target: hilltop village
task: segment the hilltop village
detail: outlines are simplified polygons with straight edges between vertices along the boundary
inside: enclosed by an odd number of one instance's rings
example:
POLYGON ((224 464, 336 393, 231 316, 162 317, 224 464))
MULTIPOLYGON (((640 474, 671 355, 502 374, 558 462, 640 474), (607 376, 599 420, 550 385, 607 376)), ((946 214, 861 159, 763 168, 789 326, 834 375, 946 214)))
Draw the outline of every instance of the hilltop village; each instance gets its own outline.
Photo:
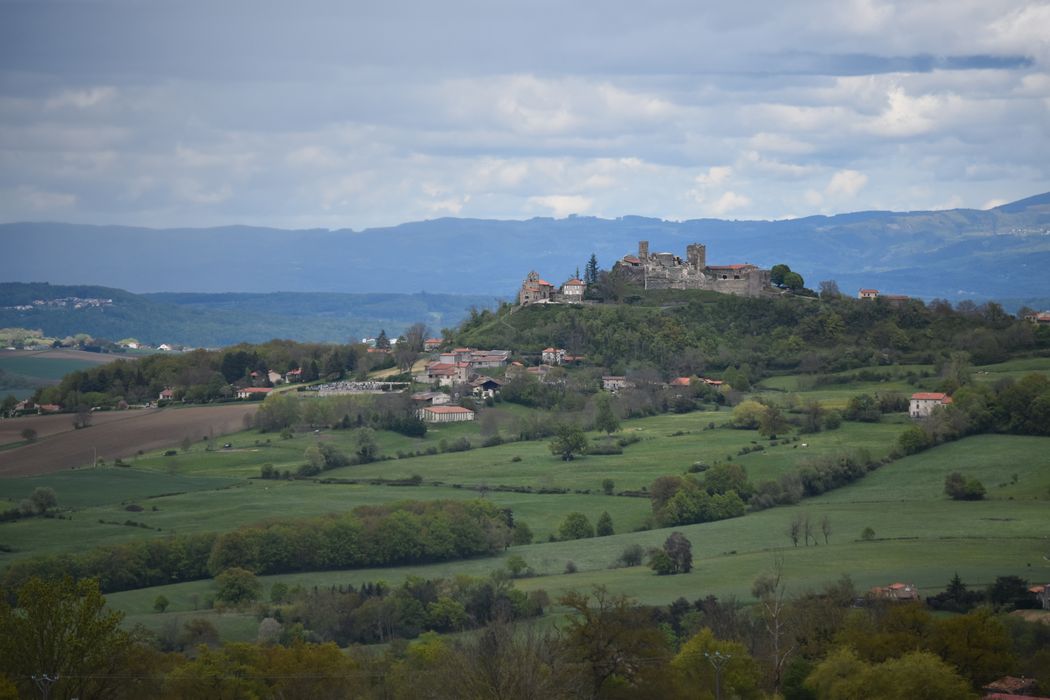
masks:
MULTIPOLYGON (((649 241, 639 241, 637 254, 626 254, 615 263, 612 273, 619 274, 627 283, 646 290, 674 289, 679 290, 707 290, 739 296, 756 297, 781 293, 772 285, 772 272, 749 263, 722 265, 707 265, 706 245, 697 243, 687 245, 685 259, 671 252, 649 252, 649 241)), ((557 288, 533 271, 525 279, 519 291, 518 302, 522 305, 542 303, 581 303, 585 298, 586 283, 576 278, 570 279, 557 288)))

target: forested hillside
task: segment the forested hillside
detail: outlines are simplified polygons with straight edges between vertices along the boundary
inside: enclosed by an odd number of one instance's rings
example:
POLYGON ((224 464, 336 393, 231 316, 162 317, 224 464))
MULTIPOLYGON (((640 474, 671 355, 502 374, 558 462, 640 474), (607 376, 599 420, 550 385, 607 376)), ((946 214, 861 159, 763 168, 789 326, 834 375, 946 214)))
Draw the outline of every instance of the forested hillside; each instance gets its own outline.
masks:
POLYGON ((484 308, 495 303, 493 297, 437 294, 333 294, 321 293, 211 294, 165 293, 140 295, 109 287, 0 282, 0 327, 40 328, 48 337, 64 337, 81 333, 114 341, 130 337, 149 344, 169 343, 213 347, 243 342, 258 343, 279 337, 308 342, 346 342, 377 334, 383 329, 396 336, 413 323, 422 322, 436 330, 457 324, 472 306, 484 308), (81 308, 33 305, 33 301, 65 298, 113 300, 111 304, 81 308))

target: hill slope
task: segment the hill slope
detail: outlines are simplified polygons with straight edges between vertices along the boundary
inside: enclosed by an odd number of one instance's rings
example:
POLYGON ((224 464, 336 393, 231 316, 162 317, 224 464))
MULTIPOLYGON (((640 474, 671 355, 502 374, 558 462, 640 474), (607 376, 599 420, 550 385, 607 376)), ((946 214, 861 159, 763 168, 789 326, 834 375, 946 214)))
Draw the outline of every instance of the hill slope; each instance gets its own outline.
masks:
POLYGON ((674 222, 630 216, 609 220, 587 217, 498 221, 447 218, 368 230, 282 230, 246 227, 203 229, 153 229, 49 223, 0 224, 0 279, 95 283, 146 292, 173 289, 204 292, 273 290, 363 292, 368 290, 511 295, 531 267, 558 282, 568 278, 594 251, 604 268, 635 247, 639 238, 651 241, 652 249, 682 253, 687 242, 706 242, 712 264, 749 261, 763 266, 786 261, 813 284, 822 279, 836 278, 845 291, 866 285, 913 296, 963 298, 1015 298, 1048 296, 1042 272, 1050 262, 1050 192, 986 211, 962 209, 926 212, 864 212, 781 221, 729 221, 709 219, 674 222))
POLYGON ((119 289, 86 285, 68 286, 40 283, 7 283, 0 283, 0 327, 40 328, 46 335, 61 337, 81 332, 113 340, 132 337, 147 343, 179 343, 194 346, 218 346, 246 342, 264 342, 276 337, 305 341, 345 342, 384 330, 395 336, 412 323, 424 322, 435 332, 459 322, 471 306, 492 306, 492 297, 431 294, 324 294, 302 293, 239 294, 163 293, 142 296, 119 289), (111 304, 80 309, 68 307, 19 310, 9 307, 31 305, 34 300, 50 300, 69 297, 111 299, 111 304))

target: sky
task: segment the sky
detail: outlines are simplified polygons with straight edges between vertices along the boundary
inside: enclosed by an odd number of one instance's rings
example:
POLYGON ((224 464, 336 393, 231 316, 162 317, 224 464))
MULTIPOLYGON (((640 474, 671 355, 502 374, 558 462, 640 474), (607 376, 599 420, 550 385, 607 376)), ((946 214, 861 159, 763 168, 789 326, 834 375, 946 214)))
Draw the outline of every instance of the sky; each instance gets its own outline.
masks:
POLYGON ((189 227, 241 224, 290 228, 366 228, 447 216, 511 219, 551 216, 767 219, 874 209, 986 208, 1050 190, 1050 2, 967 0, 928 2, 738 0, 718 3, 689 1, 319 1, 0 0, 0 220, 189 227))

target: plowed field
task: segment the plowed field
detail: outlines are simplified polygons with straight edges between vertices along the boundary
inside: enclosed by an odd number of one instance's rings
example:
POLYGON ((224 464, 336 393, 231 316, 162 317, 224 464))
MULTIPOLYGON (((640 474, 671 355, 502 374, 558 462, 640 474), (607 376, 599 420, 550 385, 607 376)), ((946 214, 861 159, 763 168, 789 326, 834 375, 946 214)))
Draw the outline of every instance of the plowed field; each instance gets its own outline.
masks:
POLYGON ((23 428, 34 427, 41 438, 35 443, 0 452, 0 477, 37 475, 92 465, 94 455, 109 462, 115 458, 134 456, 139 450, 148 451, 178 445, 186 436, 196 442, 209 435, 218 436, 243 429, 245 415, 254 415, 259 404, 136 410, 93 414, 91 427, 79 430, 73 430, 71 414, 3 420, 0 424, 0 444, 18 441, 23 428))

